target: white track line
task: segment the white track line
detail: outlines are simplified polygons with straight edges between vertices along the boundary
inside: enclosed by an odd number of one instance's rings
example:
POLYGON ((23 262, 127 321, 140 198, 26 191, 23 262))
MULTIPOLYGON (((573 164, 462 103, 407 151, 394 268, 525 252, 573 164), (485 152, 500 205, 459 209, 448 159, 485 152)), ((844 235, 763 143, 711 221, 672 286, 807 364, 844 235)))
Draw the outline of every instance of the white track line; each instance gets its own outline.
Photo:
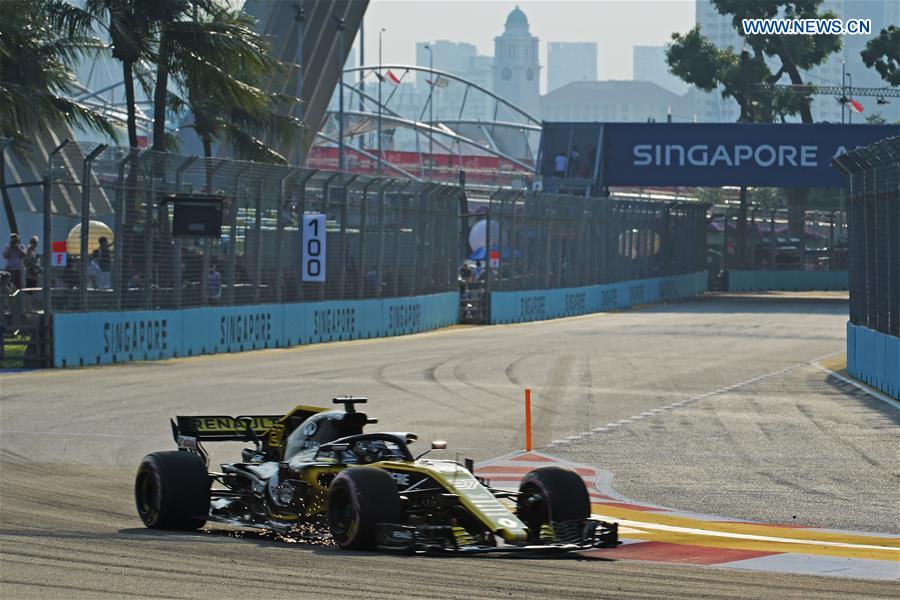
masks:
MULTIPOLYGON (((791 371, 806 366, 814 366, 833 374, 837 377, 842 377, 820 366, 817 362, 840 354, 845 350, 840 350, 816 357, 804 362, 794 364, 784 368, 740 382, 687 398, 634 416, 621 419, 614 423, 609 423, 604 426, 597 427, 590 431, 560 439, 555 440, 543 447, 548 449, 556 446, 568 444, 583 438, 595 436, 602 433, 606 433, 613 429, 650 417, 654 417, 674 410, 688 404, 713 396, 729 393, 741 388, 791 371)), ((900 404, 894 404, 889 398, 883 397, 881 399, 892 404, 896 408, 900 409, 900 404)), ((872 394, 871 390, 866 390, 854 382, 846 381, 872 394)))
POLYGON ((900 403, 884 394, 875 390, 848 377, 844 376, 833 370, 827 368, 821 365, 816 362, 812 365, 845 383, 846 383, 864 392, 870 396, 887 404, 900 411, 900 403))

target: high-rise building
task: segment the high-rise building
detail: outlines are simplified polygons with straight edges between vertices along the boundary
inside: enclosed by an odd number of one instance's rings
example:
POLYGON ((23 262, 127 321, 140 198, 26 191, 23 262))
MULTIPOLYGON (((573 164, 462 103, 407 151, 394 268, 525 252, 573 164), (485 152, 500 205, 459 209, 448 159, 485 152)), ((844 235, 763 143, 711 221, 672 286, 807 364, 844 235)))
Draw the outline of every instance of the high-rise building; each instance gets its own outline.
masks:
POLYGON ((495 37, 495 49, 493 67, 493 92, 509 101, 533 116, 538 117, 540 97, 539 91, 540 71, 538 48, 538 38, 530 33, 528 19, 518 6, 510 12, 505 23, 505 30, 502 35, 495 37))
POLYGON ((548 65, 547 72, 548 80, 547 91, 550 92, 574 81, 597 81, 597 44, 593 42, 550 42, 547 47, 548 53, 548 65))
POLYGON ((661 46, 633 46, 633 80, 651 82, 676 94, 684 94, 689 86, 682 80, 671 74, 665 56, 665 48, 661 46))

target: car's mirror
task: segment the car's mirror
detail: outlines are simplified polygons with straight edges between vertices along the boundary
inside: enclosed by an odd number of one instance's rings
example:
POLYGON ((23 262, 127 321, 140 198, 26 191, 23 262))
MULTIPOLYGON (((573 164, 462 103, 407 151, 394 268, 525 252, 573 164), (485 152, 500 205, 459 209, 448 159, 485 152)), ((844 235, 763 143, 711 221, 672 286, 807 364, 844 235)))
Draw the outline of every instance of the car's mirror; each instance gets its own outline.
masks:
POLYGON ((436 440, 431 443, 431 448, 437 450, 442 450, 447 448, 447 442, 442 440, 436 440))

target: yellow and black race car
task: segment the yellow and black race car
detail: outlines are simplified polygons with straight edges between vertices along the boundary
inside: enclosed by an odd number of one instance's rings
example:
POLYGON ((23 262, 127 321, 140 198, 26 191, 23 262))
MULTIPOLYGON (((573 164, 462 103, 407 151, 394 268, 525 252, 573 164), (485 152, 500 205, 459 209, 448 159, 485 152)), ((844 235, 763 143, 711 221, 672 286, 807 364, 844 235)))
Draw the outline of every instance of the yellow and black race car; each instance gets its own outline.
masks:
MULTIPOLYGON (((364 398, 343 397, 333 399, 344 407, 343 411, 299 405, 286 415, 226 416, 179 416, 171 423, 178 451, 156 452, 144 457, 136 476, 135 494, 138 513, 147 527, 163 529, 198 529, 209 520, 241 527, 254 527, 288 534, 310 524, 326 527, 337 546, 347 549, 390 549, 417 552, 454 552, 569 551, 618 545, 617 525, 591 518, 589 496, 583 480, 573 471, 557 467, 535 468, 523 478, 518 492, 493 489, 487 480, 474 476, 472 461, 459 462, 424 458, 430 450, 414 458, 408 447, 417 436, 401 432, 363 433, 364 425, 377 422, 355 408, 364 398), (242 451, 242 461, 221 465, 221 472, 208 471, 209 457, 202 443, 214 441, 247 441, 255 446, 242 451)), ((433 442, 432 449, 446 448, 446 442, 433 442)))

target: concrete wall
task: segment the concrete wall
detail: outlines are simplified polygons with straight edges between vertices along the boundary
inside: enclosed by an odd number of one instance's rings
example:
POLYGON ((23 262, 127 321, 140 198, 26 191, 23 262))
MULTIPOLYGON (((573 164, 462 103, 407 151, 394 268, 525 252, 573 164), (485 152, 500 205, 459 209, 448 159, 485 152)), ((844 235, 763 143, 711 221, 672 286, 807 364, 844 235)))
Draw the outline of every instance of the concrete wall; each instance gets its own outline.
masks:
POLYGON ((849 290, 849 280, 847 271, 780 271, 728 270, 728 290, 733 292, 750 291, 816 291, 849 290))
POLYGON ((849 375, 879 390, 900 401, 900 338, 847 322, 847 370, 849 375))
POLYGON ((53 322, 54 366, 61 367, 159 359, 292 346, 313 343, 410 334, 455 324, 458 320, 458 293, 450 293, 401 298, 221 307, 208 307, 177 310, 70 313, 55 314, 53 322))
POLYGON ((689 274, 575 288, 567 288, 548 290, 534 290, 515 292, 492 292, 490 301, 491 311, 490 320, 491 324, 532 321, 565 317, 617 309, 698 295, 707 290, 707 271, 689 274))

